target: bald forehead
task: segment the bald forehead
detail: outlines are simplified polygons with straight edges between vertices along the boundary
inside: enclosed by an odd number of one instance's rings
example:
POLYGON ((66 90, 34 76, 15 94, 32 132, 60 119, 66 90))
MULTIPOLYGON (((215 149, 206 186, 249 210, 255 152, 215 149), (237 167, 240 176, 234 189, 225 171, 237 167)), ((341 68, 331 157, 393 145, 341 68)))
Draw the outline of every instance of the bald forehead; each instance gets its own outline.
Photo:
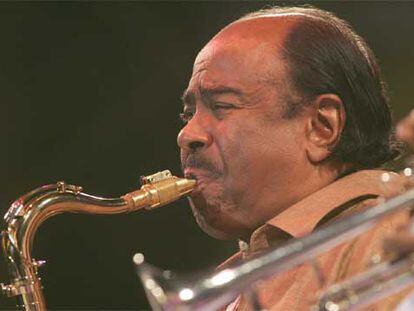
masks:
POLYGON ((223 53, 236 55, 237 54, 242 54, 246 61, 251 62, 258 58, 269 57, 273 59, 279 55, 286 39, 294 26, 298 20, 298 15, 269 15, 248 18, 236 21, 224 28, 215 36, 211 40, 200 52, 197 57, 194 65, 196 66, 212 57, 223 53))
POLYGON ((212 90, 217 89, 238 89, 240 94, 258 94, 265 88, 270 87, 273 91, 281 89, 273 86, 287 83, 287 71, 286 64, 282 57, 283 43, 294 25, 297 19, 289 16, 266 16, 245 19, 232 23, 217 34, 199 53, 194 63, 193 72, 189 85, 185 93, 194 95, 200 93, 204 89, 212 90))
POLYGON ((304 14, 271 14, 267 15, 264 15, 242 19, 232 23, 219 32, 211 41, 240 40, 251 42, 251 44, 268 44, 277 47, 283 46, 285 40, 291 31, 293 27, 304 14))
POLYGON ((273 69, 281 66, 279 58, 283 44, 298 19, 297 15, 282 15, 260 16, 237 21, 227 26, 214 37, 201 51, 197 57, 194 66, 195 72, 202 70, 208 66, 222 70, 224 75, 226 71, 234 70, 234 67, 238 67, 245 68, 244 73, 250 70, 250 74, 254 73, 261 76, 265 76, 268 72, 270 76, 273 69))

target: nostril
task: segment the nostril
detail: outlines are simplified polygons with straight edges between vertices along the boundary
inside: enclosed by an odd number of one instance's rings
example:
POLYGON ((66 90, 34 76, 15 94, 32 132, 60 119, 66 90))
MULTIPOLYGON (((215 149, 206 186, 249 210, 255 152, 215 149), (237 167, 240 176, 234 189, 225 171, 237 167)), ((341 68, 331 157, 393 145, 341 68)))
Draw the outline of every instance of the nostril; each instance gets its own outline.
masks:
POLYGON ((194 141, 189 143, 189 148, 193 150, 196 150, 201 148, 204 147, 205 144, 202 142, 198 141, 194 141))

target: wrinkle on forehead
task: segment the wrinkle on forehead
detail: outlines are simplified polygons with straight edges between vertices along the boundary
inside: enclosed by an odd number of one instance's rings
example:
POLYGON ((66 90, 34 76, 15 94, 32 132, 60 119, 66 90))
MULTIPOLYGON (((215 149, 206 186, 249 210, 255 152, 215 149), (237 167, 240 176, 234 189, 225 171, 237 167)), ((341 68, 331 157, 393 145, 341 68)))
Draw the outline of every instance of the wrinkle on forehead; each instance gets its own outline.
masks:
POLYGON ((194 64, 193 70, 193 74, 198 74, 208 69, 208 70, 219 69, 223 71, 240 70, 244 68, 251 69, 251 74, 259 73, 263 73, 262 69, 267 67, 270 68, 278 63, 280 63, 278 55, 279 54, 278 49, 268 42, 255 42, 246 38, 238 38, 237 40, 233 38, 228 40, 213 40, 199 53, 194 64))
POLYGON ((193 94, 201 88, 211 88, 224 86, 242 89, 245 96, 251 104, 258 102, 262 99, 264 87, 271 85, 280 94, 287 90, 287 73, 286 64, 281 55, 284 42, 297 19, 285 17, 258 18, 234 22, 222 30, 202 49, 195 60, 192 77, 188 88, 193 94))
MULTIPOLYGON (((221 31, 201 50, 196 59, 194 66, 194 73, 202 72, 209 64, 213 60, 217 62, 217 65, 221 65, 222 69, 226 69, 226 64, 231 56, 234 56, 233 62, 239 61, 238 66, 248 66, 250 63, 257 67, 257 74, 262 68, 271 69, 266 74, 264 71, 260 72, 261 77, 265 74, 269 77, 265 80, 271 80, 272 72, 272 66, 279 65, 283 62, 281 54, 285 40, 298 20, 296 14, 295 17, 285 14, 262 17, 258 17, 237 21, 226 27, 221 31), (265 66, 266 62, 270 62, 270 66, 265 66)), ((278 77, 272 77, 273 79, 278 77)))

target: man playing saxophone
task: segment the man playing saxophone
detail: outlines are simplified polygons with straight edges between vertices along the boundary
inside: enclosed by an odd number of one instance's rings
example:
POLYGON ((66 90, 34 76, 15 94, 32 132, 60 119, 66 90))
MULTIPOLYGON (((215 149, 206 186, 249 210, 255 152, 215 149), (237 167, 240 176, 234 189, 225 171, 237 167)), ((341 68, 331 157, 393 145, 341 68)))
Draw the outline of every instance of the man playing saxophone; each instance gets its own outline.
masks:
MULTIPOLYGON (((195 60, 192 77, 183 95, 184 109, 182 115, 185 125, 178 136, 182 165, 185 177, 197 179, 197 185, 189 201, 197 222, 206 233, 220 239, 238 239, 242 241, 241 251, 229 259, 224 265, 251 258, 270 248, 280 245, 291 239, 307 235, 320 227, 371 207, 384 198, 404 192, 404 182, 395 174, 378 169, 383 164, 399 154, 392 137, 391 117, 385 85, 373 53, 362 38, 344 21, 328 12, 313 8, 284 7, 268 9, 248 14, 224 28, 202 49, 195 60)), ((273 310, 306 310, 316 302, 316 293, 327 286, 365 270, 373 257, 380 259, 382 239, 408 220, 408 214, 402 213, 386 219, 369 232, 322 255, 313 263, 305 264, 280 276, 258 285, 258 301, 263 308, 273 310)), ((372 306, 371 310, 392 310, 402 298, 403 293, 381 301, 372 306)), ((226 309, 231 310, 250 310, 249 300, 242 294, 226 309)))

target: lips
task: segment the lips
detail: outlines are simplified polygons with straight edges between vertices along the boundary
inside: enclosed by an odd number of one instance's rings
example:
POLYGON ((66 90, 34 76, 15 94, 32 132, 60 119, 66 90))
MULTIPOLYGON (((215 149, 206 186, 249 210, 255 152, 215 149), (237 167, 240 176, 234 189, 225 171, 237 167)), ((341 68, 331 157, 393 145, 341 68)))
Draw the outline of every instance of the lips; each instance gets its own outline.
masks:
POLYGON ((185 169, 184 172, 184 177, 190 179, 197 179, 197 176, 193 173, 191 169, 185 169))
POLYGON ((184 177, 190 179, 195 179, 197 183, 194 189, 191 194, 191 195, 195 195, 199 194, 202 190, 206 182, 210 179, 209 176, 210 175, 207 171, 200 169, 196 169, 190 168, 192 169, 185 169, 184 172, 184 177))

